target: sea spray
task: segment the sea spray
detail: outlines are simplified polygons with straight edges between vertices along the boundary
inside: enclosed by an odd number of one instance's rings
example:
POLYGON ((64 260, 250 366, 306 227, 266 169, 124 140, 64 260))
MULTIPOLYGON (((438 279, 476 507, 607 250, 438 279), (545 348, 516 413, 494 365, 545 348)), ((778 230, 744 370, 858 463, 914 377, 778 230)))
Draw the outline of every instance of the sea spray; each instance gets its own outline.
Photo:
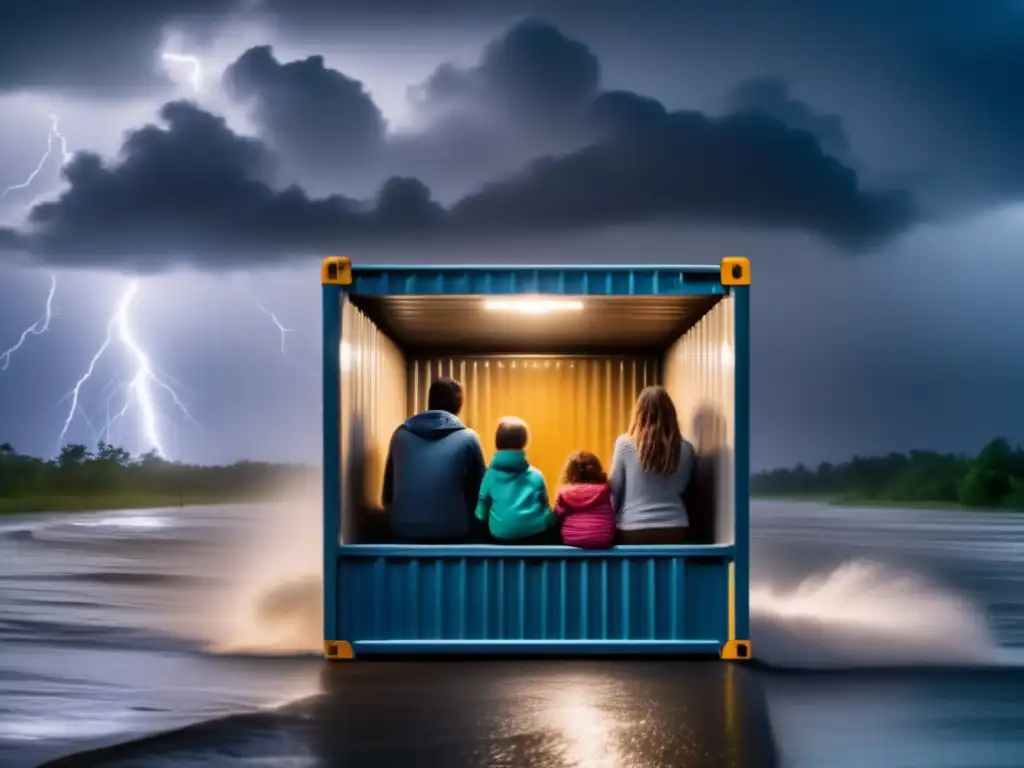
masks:
MULTIPOLYGON (((831 669, 896 666, 979 665, 1017 664, 994 640, 983 612, 968 600, 911 572, 897 571, 874 561, 858 559, 843 563, 831 571, 810 575, 793 588, 777 589, 770 573, 753 573, 751 592, 752 641, 756 658, 771 666, 796 669, 831 669)), ((204 608, 210 617, 206 640, 212 652, 269 655, 321 653, 321 505, 318 486, 306 486, 301 493, 289 492, 290 500, 269 505, 237 547, 232 547, 227 589, 205 597, 204 608)))
POLYGON ((216 653, 271 655, 292 655, 322 652, 321 506, 319 483, 281 494, 290 500, 269 504, 237 547, 233 547, 226 589, 208 597, 203 610, 212 613, 207 637, 209 650, 216 653))
POLYGON ((855 560, 845 562, 830 572, 810 576, 790 590, 776 590, 765 575, 755 575, 751 591, 752 640, 756 658, 774 667, 817 669, 860 667, 957 665, 995 665, 1005 660, 989 629, 984 613, 964 598, 942 589, 913 573, 895 571, 873 561, 855 560))

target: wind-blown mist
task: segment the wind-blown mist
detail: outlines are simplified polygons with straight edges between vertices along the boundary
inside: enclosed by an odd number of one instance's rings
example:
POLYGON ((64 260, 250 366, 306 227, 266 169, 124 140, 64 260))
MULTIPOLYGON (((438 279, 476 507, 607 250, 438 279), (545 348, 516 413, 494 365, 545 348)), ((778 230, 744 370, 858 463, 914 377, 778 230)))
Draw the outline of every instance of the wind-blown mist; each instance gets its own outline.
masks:
POLYGON ((321 509, 320 484, 311 480, 300 486, 281 490, 280 496, 289 500, 273 502, 268 514, 260 516, 242 535, 243 539, 229 549, 229 561, 221 565, 227 576, 223 588, 205 596, 198 607, 203 619, 199 625, 208 649, 215 653, 263 655, 290 655, 322 652, 321 509))
MULTIPOLYGON (((774 667, 797 669, 830 669, 898 666, 999 665, 1024 663, 1024 659, 1000 649, 989 629, 983 612, 966 598, 940 588, 915 573, 895 571, 877 562, 853 559, 833 569, 811 575, 794 587, 780 589, 772 572, 754 569, 751 592, 752 637, 757 660, 774 667)), ((224 587, 201 600, 203 639, 214 653, 258 655, 320 654, 322 647, 321 622, 321 501, 318 487, 310 483, 297 492, 289 488, 291 501, 274 503, 272 514, 261 517, 244 539, 231 548, 231 561, 222 565, 230 575, 224 587)))
POLYGON ((796 669, 899 666, 969 665, 987 666, 1012 662, 994 640, 983 613, 966 599, 943 590, 915 574, 895 572, 878 563, 865 560, 851 560, 826 573, 811 576, 789 591, 773 588, 771 574, 754 574, 751 595, 753 642, 756 657, 772 666, 796 669))

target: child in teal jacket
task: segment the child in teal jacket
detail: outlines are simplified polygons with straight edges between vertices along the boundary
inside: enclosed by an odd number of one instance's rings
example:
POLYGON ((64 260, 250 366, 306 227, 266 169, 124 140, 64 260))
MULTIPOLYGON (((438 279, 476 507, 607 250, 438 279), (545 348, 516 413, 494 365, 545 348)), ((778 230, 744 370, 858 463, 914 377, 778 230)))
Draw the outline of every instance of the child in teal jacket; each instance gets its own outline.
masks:
POLYGON ((487 523, 491 534, 497 543, 524 545, 561 543, 557 531, 557 520, 550 506, 543 475, 526 461, 525 450, 529 436, 528 427, 521 419, 503 418, 497 427, 495 441, 497 451, 484 475, 476 508, 476 518, 487 523))

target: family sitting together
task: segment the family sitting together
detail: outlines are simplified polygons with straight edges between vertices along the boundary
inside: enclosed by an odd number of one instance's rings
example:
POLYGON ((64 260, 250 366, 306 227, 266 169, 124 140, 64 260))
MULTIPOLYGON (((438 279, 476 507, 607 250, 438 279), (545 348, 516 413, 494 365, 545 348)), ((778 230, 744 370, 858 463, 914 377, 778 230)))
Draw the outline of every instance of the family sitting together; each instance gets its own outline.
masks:
POLYGON ((518 418, 503 418, 496 429, 494 459, 486 466, 478 436, 458 419, 464 399, 460 383, 445 377, 431 382, 427 410, 410 418, 393 434, 384 476, 383 505, 389 510, 392 536, 401 543, 442 544, 485 542, 520 545, 560 544, 593 549, 622 544, 681 544, 689 541, 689 521, 684 500, 695 464, 694 448, 681 436, 674 404, 663 387, 648 387, 639 394, 629 431, 616 440, 610 471, 606 474, 596 454, 578 450, 569 456, 554 503, 550 502, 542 474, 530 465, 525 452, 529 441, 528 425, 518 418))

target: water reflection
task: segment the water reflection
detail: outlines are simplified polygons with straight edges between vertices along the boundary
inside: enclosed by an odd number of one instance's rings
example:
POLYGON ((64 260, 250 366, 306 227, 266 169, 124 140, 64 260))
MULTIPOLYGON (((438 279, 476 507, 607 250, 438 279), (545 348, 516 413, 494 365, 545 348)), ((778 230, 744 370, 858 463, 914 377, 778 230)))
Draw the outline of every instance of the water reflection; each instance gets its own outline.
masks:
POLYGON ((718 662, 624 661, 535 661, 434 663, 376 662, 332 665, 324 671, 324 696, 313 718, 320 732, 317 751, 328 764, 373 765, 414 763, 425 766, 536 766, 540 768, 667 768, 677 766, 728 768, 774 767, 775 755, 758 682, 751 672, 718 662))
POLYGON ((70 524, 76 527, 95 528, 114 528, 130 530, 134 529, 147 531, 158 530, 169 527, 172 523, 170 519, 164 517, 152 515, 129 515, 116 517, 102 518, 97 520, 87 519, 75 521, 70 524))
POLYGON ((567 681, 563 689, 557 693, 547 714, 566 744, 564 764, 603 768, 617 768, 627 763, 618 743, 618 732, 622 725, 613 719, 607 710, 611 709, 591 681, 577 679, 567 681))

